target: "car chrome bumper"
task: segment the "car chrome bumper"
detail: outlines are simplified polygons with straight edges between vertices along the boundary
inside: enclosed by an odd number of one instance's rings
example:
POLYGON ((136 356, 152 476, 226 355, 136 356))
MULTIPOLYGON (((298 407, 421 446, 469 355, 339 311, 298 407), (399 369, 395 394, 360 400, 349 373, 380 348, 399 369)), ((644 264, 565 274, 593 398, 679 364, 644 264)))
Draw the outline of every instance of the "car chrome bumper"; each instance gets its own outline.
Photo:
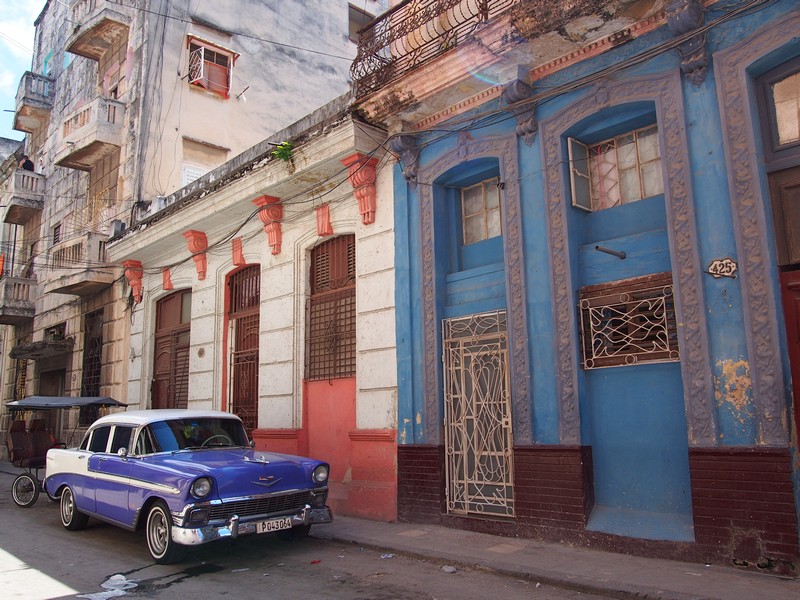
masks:
MULTIPOLYGON (((228 521, 220 525, 205 525, 198 527, 188 527, 172 526, 172 538, 177 544, 186 545, 199 545, 225 538, 235 538, 241 535, 255 534, 255 523, 264 519, 251 519, 243 523, 237 514, 228 521)), ((307 506, 299 512, 293 515, 289 515, 292 520, 292 527, 333 522, 333 516, 329 507, 317 508, 307 506)))

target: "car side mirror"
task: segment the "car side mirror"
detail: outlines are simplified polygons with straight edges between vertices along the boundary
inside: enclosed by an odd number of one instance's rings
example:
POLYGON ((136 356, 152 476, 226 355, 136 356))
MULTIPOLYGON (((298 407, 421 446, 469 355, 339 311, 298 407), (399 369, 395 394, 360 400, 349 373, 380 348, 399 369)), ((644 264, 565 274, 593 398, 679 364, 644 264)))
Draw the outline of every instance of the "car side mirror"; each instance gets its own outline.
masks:
POLYGON ((125 458, 128 456, 128 452, 127 448, 123 447, 117 451, 117 455, 121 457, 121 458, 125 458))
POLYGON ((251 449, 255 449, 255 445, 256 445, 254 440, 250 440, 248 445, 251 449))

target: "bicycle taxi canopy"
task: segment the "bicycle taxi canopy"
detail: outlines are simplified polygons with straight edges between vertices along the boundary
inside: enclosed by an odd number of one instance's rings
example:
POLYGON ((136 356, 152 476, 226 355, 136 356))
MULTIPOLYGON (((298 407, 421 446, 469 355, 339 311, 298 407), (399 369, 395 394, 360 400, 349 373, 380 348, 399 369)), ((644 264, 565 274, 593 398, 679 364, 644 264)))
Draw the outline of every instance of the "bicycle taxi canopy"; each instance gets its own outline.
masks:
POLYGON ((42 396, 28 396, 21 400, 9 402, 6 406, 12 411, 42 410, 68 408, 90 406, 101 406, 105 407, 116 406, 123 407, 127 405, 116 400, 110 397, 86 397, 42 396))
POLYGON ((30 507, 35 503, 42 488, 42 483, 38 470, 45 468, 47 451, 51 448, 67 446, 62 442, 58 442, 47 426, 47 418, 28 419, 24 414, 45 411, 90 407, 104 408, 115 407, 126 407, 127 405, 109 397, 30 396, 18 401, 13 401, 6 404, 11 417, 6 440, 9 461, 15 466, 25 471, 16 477, 12 485, 12 497, 15 503, 22 507, 30 507))

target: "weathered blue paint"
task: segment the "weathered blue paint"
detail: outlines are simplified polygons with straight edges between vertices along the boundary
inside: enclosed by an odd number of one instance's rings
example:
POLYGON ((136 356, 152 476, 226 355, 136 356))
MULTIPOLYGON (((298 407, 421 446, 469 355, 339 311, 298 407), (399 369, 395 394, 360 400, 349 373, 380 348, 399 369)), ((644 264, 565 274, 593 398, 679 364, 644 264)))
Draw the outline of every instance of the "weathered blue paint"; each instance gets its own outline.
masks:
MULTIPOLYGON (((679 363, 578 371, 581 442, 593 447, 597 509, 592 515, 589 528, 654 539, 691 539, 691 501, 689 493, 688 446, 683 380, 679 363)), ((741 262, 734 233, 738 227, 729 189, 739 174, 731 172, 721 143, 729 124, 722 123, 713 54, 745 39, 760 27, 796 9, 796 2, 779 0, 766 7, 713 28, 707 37, 712 63, 705 81, 698 87, 684 79, 682 92, 685 132, 659 132, 685 135, 691 168, 689 186, 697 235, 695 252, 703 270, 715 259, 728 258, 741 262)), ((530 146, 518 140, 518 168, 522 217, 532 402, 534 443, 559 444, 558 365, 552 360, 556 340, 551 268, 548 258, 551 238, 546 216, 543 150, 538 135, 530 146)), ((665 194, 613 210, 589 214, 567 205, 568 258, 573 288, 680 268, 670 263, 677 242, 671 236, 681 215, 669 214, 669 188, 665 194), (625 252, 625 260, 594 250, 597 245, 625 252)), ((708 356, 700 357, 713 377, 714 419, 718 445, 756 447, 759 443, 754 403, 749 384, 750 342, 741 280, 702 275, 699 288, 687 292, 699 295, 708 335, 708 356)), ((424 443, 424 397, 421 383, 423 366, 419 262, 422 256, 418 194, 396 169, 395 197, 399 414, 400 443, 424 443)), ((437 282, 439 319, 502 307, 505 300, 503 259, 492 248, 475 263, 452 244, 458 228, 437 222, 434 243, 437 282)), ((562 134, 590 142, 656 121, 656 100, 631 102, 623 98, 609 98, 608 105, 562 134)), ((666 26, 607 52, 573 65, 533 84, 536 93, 610 66, 671 38, 666 26)), ((673 49, 613 75, 611 81, 646 74, 655 75, 678 71, 681 57, 673 49)), ((535 113, 540 122, 592 93, 584 87, 538 103, 535 113)), ((765 58, 753 56, 753 77, 800 53, 800 37, 765 58)), ((457 135, 443 136, 439 131, 422 153, 419 164, 428 165, 457 146, 457 135)), ((766 266, 774 298, 780 298, 771 229, 760 232, 768 241, 771 260, 766 266)), ((468 132, 475 139, 512 132, 513 119, 468 132)), ((453 169, 439 184, 463 184, 476 164, 453 169)), ((751 97, 754 153, 760 158, 757 110, 751 97)), ((771 226, 765 174, 760 181, 767 224, 771 226)), ((709 5, 706 22, 731 8, 727 5, 709 5)), ((561 174, 561 189, 570 190, 566 164, 561 174)), ((788 364, 784 357, 781 374, 789 388, 788 364)), ((783 327, 779 306, 773 317, 783 327)), ((493 100, 475 112, 497 106, 493 100)), ((579 348, 577 326, 572 339, 579 348)))
POLYGON ((397 165, 394 169, 395 296, 398 387, 398 444, 424 443, 424 427, 418 423, 415 415, 424 413, 421 378, 415 377, 422 354, 422 339, 419 321, 420 314, 418 281, 420 277, 418 261, 411 259, 419 254, 413 251, 411 231, 414 223, 418 223, 418 217, 413 214, 418 208, 415 198, 408 193, 408 185, 403 176, 401 167, 397 165))
POLYGON ((531 147, 519 141, 520 170, 523 224, 523 232, 526 278, 528 284, 527 299, 528 326, 530 335, 529 350, 532 368, 537 375, 533 378, 532 395, 535 413, 534 426, 534 440, 540 444, 559 444, 559 408, 554 384, 558 365, 553 362, 553 312, 551 282, 548 260, 548 241, 549 235, 543 215, 544 185, 541 169, 541 150, 540 139, 538 135, 531 147))
MULTIPOLYGON (((683 415, 683 392, 679 363, 665 363, 590 370, 586 376, 592 439, 592 451, 595 479, 595 500, 599 506, 648 512, 691 515, 691 503, 686 424, 683 415)), ((672 524, 667 521, 661 539, 672 539, 666 527, 672 524)))

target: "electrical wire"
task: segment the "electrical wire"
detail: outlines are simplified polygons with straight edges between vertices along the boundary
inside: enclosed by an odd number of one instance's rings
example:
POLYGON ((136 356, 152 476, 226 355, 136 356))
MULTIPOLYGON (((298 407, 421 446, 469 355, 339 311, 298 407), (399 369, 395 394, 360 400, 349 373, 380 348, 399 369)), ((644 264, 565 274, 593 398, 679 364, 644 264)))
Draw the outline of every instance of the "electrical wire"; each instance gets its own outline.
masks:
MULTIPOLYGON (((600 80, 629 67, 640 64, 676 47, 697 35, 703 34, 719 24, 773 2, 775 0, 752 0, 735 3, 735 8, 697 29, 662 43, 632 57, 580 78, 545 89, 520 102, 494 108, 459 119, 449 120, 446 127, 434 127, 396 134, 380 144, 367 156, 371 157, 382 148, 388 155, 397 156, 388 144, 394 136, 406 134, 440 134, 424 141, 416 148, 419 151, 455 133, 475 130, 496 125, 513 117, 513 108, 532 106, 600 80)), ((287 198, 282 198, 279 203, 287 207, 310 202, 315 203, 340 187, 348 178, 341 175, 349 169, 345 168, 330 176, 324 182, 319 182, 287 198), (317 191, 337 178, 341 179, 322 193, 317 191)), ((260 209, 256 209, 241 224, 220 239, 209 245, 207 252, 214 250, 231 239, 257 215, 260 209)), ((147 268, 147 272, 156 272, 168 268, 174 268, 188 261, 191 256, 163 266, 147 268)), ((308 212, 298 211, 292 221, 306 216, 308 212)), ((432 185, 432 183, 416 182, 420 185, 432 185)), ((288 219, 283 219, 282 223, 292 222, 288 219)), ((155 13, 167 18, 167 14, 155 13)))

